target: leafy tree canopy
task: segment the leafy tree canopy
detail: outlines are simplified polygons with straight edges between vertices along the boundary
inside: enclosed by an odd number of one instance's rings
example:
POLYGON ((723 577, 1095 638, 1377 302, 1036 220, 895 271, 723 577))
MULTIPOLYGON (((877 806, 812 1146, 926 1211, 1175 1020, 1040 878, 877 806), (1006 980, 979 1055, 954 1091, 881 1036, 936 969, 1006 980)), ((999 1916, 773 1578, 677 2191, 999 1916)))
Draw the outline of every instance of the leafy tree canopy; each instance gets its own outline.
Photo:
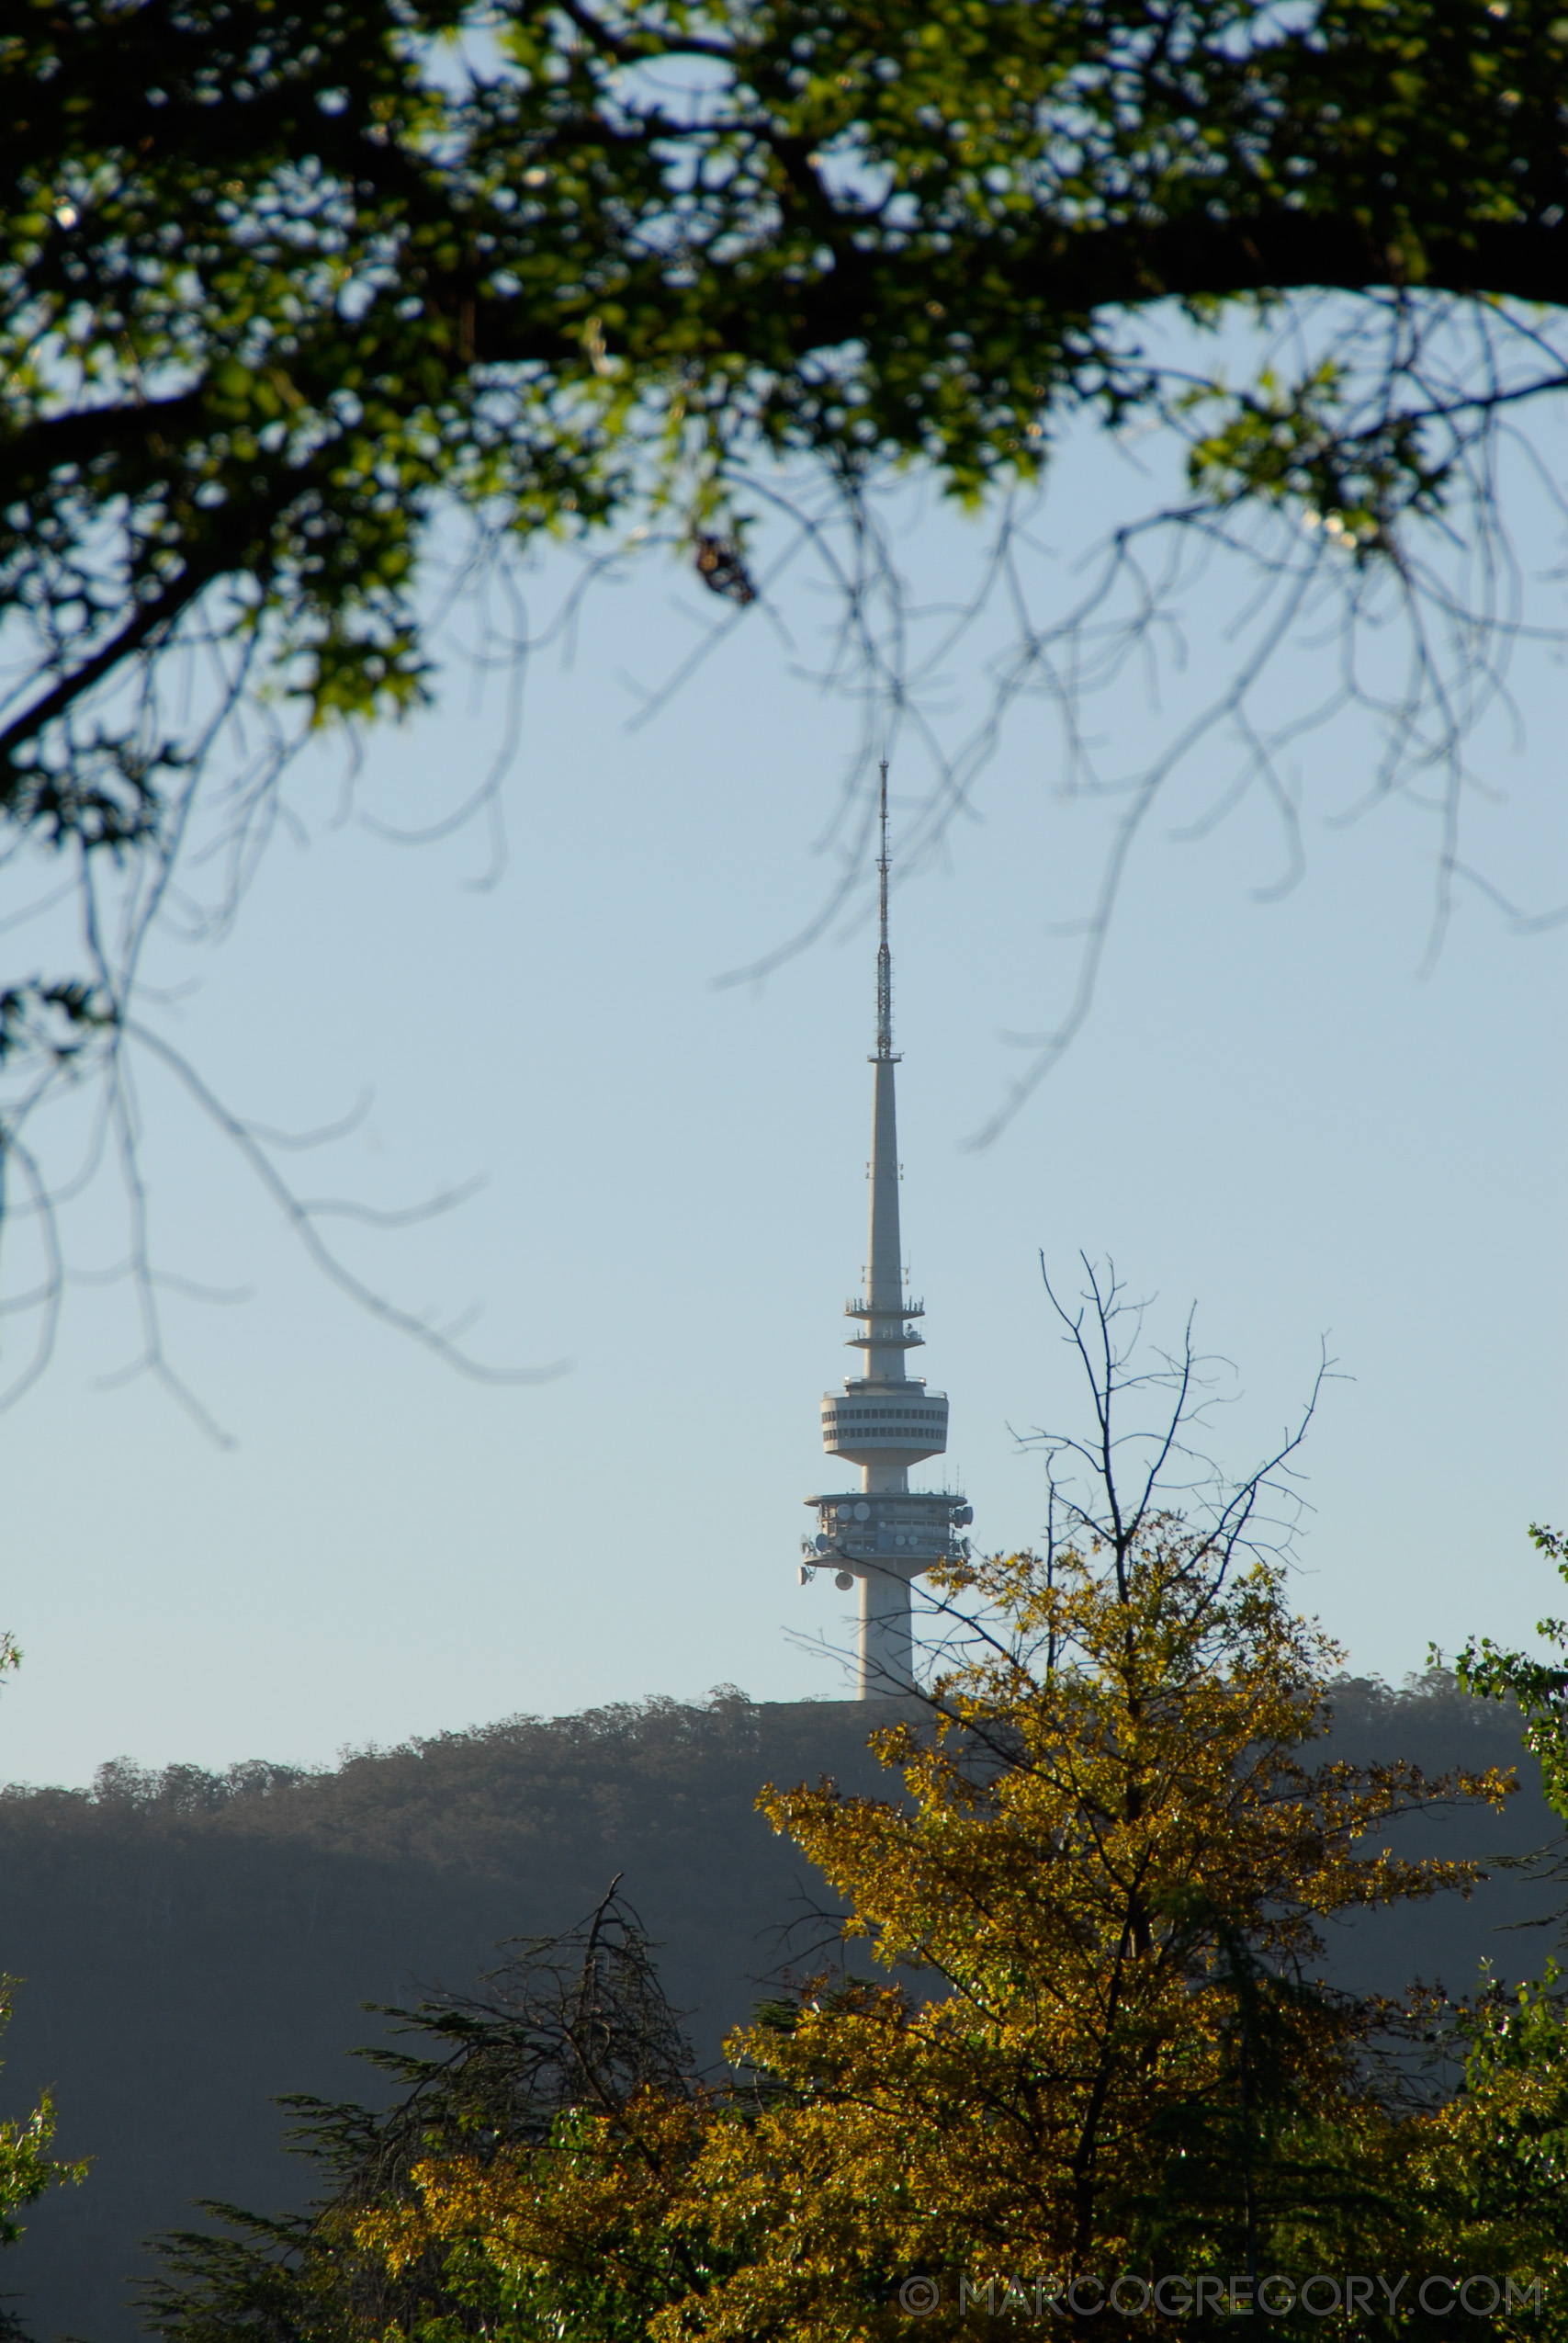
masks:
POLYGON ((1293 2291, 1318 2271, 1415 2268, 1488 2273, 1510 2249, 1535 2248, 1554 2275, 1561 2026, 1535 2001, 1462 2016, 1457 2042, 1472 2053, 1462 2119, 1442 2080, 1424 2094, 1412 2051, 1454 2026, 1439 1994, 1416 1987, 1401 2005, 1332 1990, 1319 1975, 1322 1925, 1340 1914, 1470 1884, 1472 1866, 1402 1860, 1385 1839, 1397 1817, 1454 1797, 1502 1798, 1506 1778, 1312 1760, 1327 1720, 1333 1647, 1289 1608, 1266 1514, 1281 1459, 1181 1519, 1161 1508, 1157 1489, 1193 1406, 1191 1360, 1146 1379, 1130 1374, 1114 1291, 1063 1316, 1090 1375, 1097 1435, 1052 1449, 1053 1520, 1070 1533, 1034 1554, 965 1562, 938 1575, 939 1658, 930 1692, 874 1737, 902 1797, 847 1797, 831 1784, 763 1793, 764 1809, 824 1873, 882 1977, 825 1971, 731 2042, 737 2084, 728 2094, 592 2110, 570 2139, 491 2157, 436 2155, 412 2174, 415 2194, 363 2216, 356 2236, 397 2273, 444 2248, 449 2268, 488 2273, 495 2336, 532 2343, 541 2306, 554 2303, 560 2334, 589 2336, 569 2283, 594 2256, 632 2274, 661 2248, 660 2288, 627 2286, 650 2338, 863 2337, 968 2333, 963 2281, 990 2286, 999 2332, 1027 2332, 1042 2315, 1082 2332, 1103 2306, 1061 2295, 1134 2276, 1116 2324, 1138 2334, 1218 2333, 1228 2309, 1150 2302, 1151 2282, 1170 2272, 1289 2280, 1281 2334, 1434 2332, 1382 2303, 1297 2311, 1293 2291), (1476 2194, 1485 2144, 1516 2101, 1524 2130, 1510 2188, 1476 2194), (1173 1394, 1164 1429, 1129 1429, 1128 1398, 1153 1387, 1173 1394), (1034 2284, 1057 2289, 1043 2315, 1034 2284))
MULTIPOLYGON (((1320 1925, 1339 1912, 1464 1885, 1465 1866, 1398 1861, 1382 1841, 1394 1816, 1456 1795, 1498 1796, 1498 1776, 1424 1780, 1412 1767, 1303 1762, 1323 1725, 1323 1644, 1282 1602, 1277 1572, 1259 1561, 1230 1577, 1212 1538, 1161 1517, 1145 1519, 1122 1555, 1012 1556, 954 1573, 947 1591, 987 1625, 932 1692, 932 1715, 887 1726, 878 1745, 908 1795, 897 1803, 842 1797, 830 1784, 767 1794, 767 1809, 851 1903, 845 1931, 885 1964, 881 1980, 830 1971, 804 1981, 730 2043, 736 2079, 718 2092, 628 2071, 615 2092, 588 2091, 546 2137, 468 2142, 430 2134, 430 2153, 353 2216, 355 2249, 395 2288, 438 2281, 449 2291, 446 2322, 412 2320, 409 2335, 657 2338, 900 2337, 914 2309, 931 2336, 964 2336, 986 2308, 998 2334, 1090 2327, 1109 2280, 1122 2274, 1117 2328, 1138 2335, 1227 2333, 1229 2287, 1272 2279, 1269 2314, 1281 2335, 1422 2336, 1446 2330, 1399 2301, 1298 2309, 1296 2291, 1320 2271, 1444 2271, 1450 2288, 1496 2270, 1562 2278, 1562 2022, 1552 1984, 1457 2011, 1418 1988, 1402 2006, 1334 1992, 1314 1976, 1320 1925), (1462 2091, 1423 2089, 1411 2054, 1425 2033, 1468 2059, 1462 2091), (1150 2306, 1151 2281, 1179 2271, 1189 2297, 1150 2306)), ((1476 2332, 1499 2337, 1561 2331, 1526 2315, 1481 2318, 1476 2332)), ((320 2330, 347 2343, 370 2331, 349 2321, 320 2330)))
POLYGON ((968 1560, 937 1576, 935 1670, 927 1693, 894 1703, 874 1742, 895 1795, 848 1796, 832 1783, 763 1792, 762 1807, 828 1879, 829 1937, 868 1950, 880 1975, 813 1962, 728 2044, 729 2077, 700 2078, 652 1975, 647 1939, 614 1896, 569 1940, 525 1946, 482 1998, 416 2013, 436 2056, 380 2058, 410 2088, 386 2115, 308 2106, 304 2144, 324 2160, 330 2188, 314 2211, 287 2224, 226 2212, 240 2236, 165 2241, 165 2275, 147 2292, 151 2326, 175 2343, 607 2343, 888 2337, 970 2332, 962 2282, 991 2286, 998 2333, 1089 2328, 1102 2305, 1061 2295, 1128 2277, 1116 2323, 1131 2335, 1230 2332, 1229 2286, 1269 2276, 1292 2292, 1266 2306, 1281 2336, 1427 2337, 1453 2303, 1296 2300, 1319 2273, 1427 2271, 1483 2288, 1466 2326, 1496 2338, 1562 2333, 1555 2292, 1516 2308, 1484 2294, 1496 2273, 1562 2281, 1568 2062, 1558 1980, 1458 2007, 1420 1985, 1398 2001, 1335 1990, 1320 1976, 1323 1927, 1337 1916, 1472 1885, 1475 1864, 1404 1858, 1387 1838, 1398 1818, 1457 1799, 1503 1800, 1508 1776, 1322 1759, 1337 1652, 1284 1598, 1292 1439, 1239 1488, 1205 1478, 1185 1436, 1202 1403, 1191 1354, 1134 1373, 1119 1292, 1092 1281, 1083 1312, 1061 1312, 1090 1379, 1094 1429, 1049 1445, 1052 1536, 1044 1553, 968 1560), (1178 2272, 1215 2291, 1183 2306, 1152 2300, 1152 2281, 1178 2272), (1185 1518, 1161 1500, 1168 1471, 1188 1489, 1185 1518))
POLYGON ((1260 1560, 1232 1574, 1217 1541, 1159 1515, 1144 1520, 1123 1555, 1019 1556, 954 1570, 949 1590, 1004 1625, 934 1690, 944 1730, 935 1744, 902 1725, 882 1740, 911 1794, 908 1810, 807 1788, 772 1797, 769 1807, 852 1905, 849 1931, 928 1978, 920 1998, 882 1986, 813 1999, 782 2046, 759 2034, 742 2046, 794 2087, 793 2098, 749 2126, 716 2132, 695 2185, 757 2248, 691 2323, 707 2335, 898 2333, 900 2280, 924 2272, 943 2300, 933 2330, 964 2333, 959 2277, 1055 2276, 1213 2269, 1310 2273, 1399 2243, 1371 2168, 1393 2128, 1394 2100, 1371 2052, 1399 2010, 1330 1991, 1316 1980, 1320 1924, 1337 1913, 1463 1884, 1462 1867, 1402 1862, 1382 1844, 1382 1827, 1402 1810, 1460 1794, 1499 1794, 1497 1778, 1425 1782, 1413 1768, 1303 1762, 1322 1724, 1325 1643, 1283 1604, 1279 1572, 1260 1560), (809 2240, 796 2237, 789 2209, 804 2185, 814 2207, 809 2240))
MULTIPOLYGON (((1537 1633, 1559 1657, 1548 1659, 1497 1645, 1489 1636, 1470 1638, 1455 1665, 1460 1684, 1476 1697, 1515 1702, 1525 1719, 1526 1744, 1541 1763, 1544 1792, 1554 1811, 1568 1824, 1568 1620, 1547 1616, 1537 1623, 1537 1633)), ((1554 1562, 1560 1577, 1568 1584, 1568 1537, 1546 1525, 1532 1525, 1531 1539, 1538 1550, 1554 1562)))
MULTIPOLYGON (((301 697, 315 719, 408 706, 425 675, 412 591, 422 532, 439 496, 456 496, 516 533, 578 532, 674 498, 719 591, 750 590, 723 516, 730 481, 759 445, 821 458, 847 480, 887 456, 932 464, 961 496, 1036 472, 1057 421, 1086 402, 1113 419, 1138 403, 1196 400, 1192 473, 1221 498, 1293 499, 1336 526, 1364 558, 1392 547, 1402 513, 1442 504, 1457 419, 1424 396, 1416 355, 1433 296, 1555 304, 1568 283, 1562 96, 1568 82, 1568 24, 1546 0, 1335 0, 1299 13, 1233 0, 1032 6, 1017 0, 931 0, 916 9, 798 0, 474 7, 442 0, 51 0, 13 13, 0 47, 6 101, 0 603, 28 638, 0 733, 0 808, 40 836, 118 847, 158 821, 159 782, 196 748, 171 713, 103 697, 191 628, 228 648, 247 682, 301 697), (1214 385, 1172 386, 1144 348, 1139 314, 1174 299, 1200 320, 1303 286, 1381 299, 1389 334, 1373 412, 1344 408, 1338 366, 1206 403, 1214 385)), ((1562 365, 1528 334, 1535 371, 1476 386, 1471 409, 1564 379, 1562 365)))
MULTIPOLYGON (((1157 421, 1184 450, 1187 486, 1147 517, 1190 545, 1239 547, 1262 571, 1235 686, 1140 780, 1126 830, 1179 759, 1224 722, 1276 801, 1293 867, 1296 815, 1269 760, 1307 719, 1258 712, 1246 696, 1292 627, 1343 649, 1324 705, 1369 707, 1392 743, 1373 788, 1441 771, 1438 918, 1453 870, 1462 740, 1504 682, 1507 645, 1526 629, 1495 504, 1503 420, 1564 385, 1567 23, 1554 0, 922 0, 919 8, 849 0, 38 0, 7 11, 0 54, 0 852, 66 850, 77 892, 75 965, 21 966, 0 982, 0 1181, 18 1179, 42 1251, 24 1287, 39 1334, 12 1396, 47 1362, 62 1291, 54 1169, 24 1138, 35 1113, 101 1073, 123 1159, 137 1146, 121 1071, 128 1036, 227 1134, 323 1271, 367 1307, 468 1372, 501 1375, 358 1283, 255 1137, 164 1037, 134 1025, 137 975, 152 922, 174 904, 195 937, 221 930, 266 838, 285 760, 315 728, 407 711, 432 689, 434 632, 465 583, 531 546, 672 544, 737 610, 759 595, 749 495, 784 504, 819 550, 840 523, 875 577, 870 490, 911 469, 976 506, 1030 491, 1075 423, 1157 421), (451 516, 464 516, 478 568, 429 559, 451 516), (1271 360, 1227 371, 1257 326, 1278 344, 1271 360), (1370 679, 1348 645, 1380 637, 1370 679)), ((1112 683, 1173 584, 1120 557, 1063 612, 1021 619, 1000 698, 1035 684, 1056 700, 1112 683)), ((1083 1021, 1124 849, 1120 832, 1089 920, 1077 991, 991 1127, 1017 1106, 1083 1021)), ((130 1248, 151 1370, 207 1421, 165 1359, 144 1231, 132 1201, 130 1248)), ((940 824, 963 791, 943 773, 926 814, 940 824)), ((864 610, 863 580, 838 575, 846 611, 864 610)), ((878 672, 877 707, 908 696, 878 672)))

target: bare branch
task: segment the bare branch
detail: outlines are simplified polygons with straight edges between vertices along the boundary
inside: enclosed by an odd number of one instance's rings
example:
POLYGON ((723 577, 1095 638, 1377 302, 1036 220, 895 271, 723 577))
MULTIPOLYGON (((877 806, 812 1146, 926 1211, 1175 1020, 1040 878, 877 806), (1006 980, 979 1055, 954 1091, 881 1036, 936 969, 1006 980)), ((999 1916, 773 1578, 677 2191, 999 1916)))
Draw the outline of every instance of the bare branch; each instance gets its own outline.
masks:
MULTIPOLYGON (((363 1307, 440 1356, 445 1362, 473 1380, 502 1385, 534 1384, 553 1380, 568 1371, 570 1362, 563 1359, 537 1367, 495 1367, 472 1359, 423 1320, 398 1308, 354 1275, 323 1243, 313 1223, 324 1206, 299 1200, 285 1183, 247 1126, 224 1106, 188 1062, 162 1038, 136 1021, 130 1021, 125 1031, 171 1070, 210 1121, 233 1142, 317 1267, 363 1307)), ((397 1222, 411 1216, 392 1216, 397 1222)))

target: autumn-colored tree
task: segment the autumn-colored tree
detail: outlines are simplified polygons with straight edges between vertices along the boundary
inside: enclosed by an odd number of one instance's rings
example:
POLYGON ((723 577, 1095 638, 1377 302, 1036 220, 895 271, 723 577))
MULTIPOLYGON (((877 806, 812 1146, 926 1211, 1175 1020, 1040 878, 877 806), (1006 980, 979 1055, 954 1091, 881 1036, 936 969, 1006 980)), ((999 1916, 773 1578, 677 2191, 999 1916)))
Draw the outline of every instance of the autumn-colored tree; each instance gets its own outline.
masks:
POLYGON ((1431 1996, 1397 2006, 1333 1991, 1318 1976, 1325 1919, 1469 1884, 1472 1865, 1401 1861, 1380 1841, 1397 1816, 1446 1798, 1501 1798, 1505 1781, 1323 1759, 1335 1646, 1287 1605, 1283 1566, 1259 1525, 1287 1455, 1184 1521, 1160 1498, 1160 1474, 1185 1448, 1196 1363, 1184 1354, 1148 1467, 1129 1495, 1123 1405, 1140 1385, 1121 1348, 1121 1297, 1096 1288, 1068 1330, 1093 1371, 1095 1436, 1057 1449, 1096 1466, 1100 1500, 1077 1504, 1059 1469, 1054 1511, 1065 1532, 1045 1551, 955 1565, 937 1581, 943 1645, 931 1691, 876 1736, 901 1795, 849 1799, 829 1784, 767 1792, 764 1809, 818 1865, 849 1908, 844 1937, 869 1946, 883 1976, 825 1974, 730 2043, 741 2079, 728 2100, 680 2112, 645 2101, 637 2122, 664 2154, 658 2182, 616 2189, 644 2150, 624 2120, 592 2120, 572 2136, 576 2158, 434 2159, 414 2174, 423 2202, 360 2233, 404 2257, 432 2242, 546 2292, 618 2218, 701 2261, 661 2303, 644 2296, 648 2333, 668 2342, 906 2336, 912 2306, 933 2336, 967 2331, 966 2286, 991 2284, 998 2317, 1034 2321, 1044 2282, 1059 2317, 1091 2325, 1113 2281, 1132 2328, 1206 2332, 1231 2281, 1401 2266, 1404 2246, 1438 2235, 1432 2194, 1409 2216, 1390 2179, 1416 2180, 1398 2050, 1438 2014, 1431 1996), (1180 2305, 1150 2298, 1149 2283, 1178 2271, 1214 2291, 1180 2305))
MULTIPOLYGON (((360 2211, 354 2226, 355 2247, 369 2261, 380 2260, 395 2281, 422 2266, 439 2266, 445 2289, 488 2337, 502 2343, 641 2343, 660 2311, 702 2297, 716 2276, 735 2268, 736 2255, 714 2249, 706 2221, 687 2194, 716 2104, 701 2095, 645 2087, 621 2104, 581 2107, 558 2119, 546 2141, 497 2156, 463 2151, 430 2158, 413 2169, 414 2187, 398 2204, 360 2211)), ((409 2331, 433 2340, 436 2327, 425 2317, 409 2331)))
POLYGON ((704 2302, 660 2322, 665 2334, 838 2336, 903 2332, 900 2284, 925 2278, 941 2300, 930 2329, 961 2333, 960 2281, 1082 2281, 1089 2308, 1120 2273, 1310 2273, 1344 2265, 1348 2247, 1387 2229, 1367 2162, 1393 2121, 1371 2054, 1396 2013, 1316 1983, 1322 1919, 1466 1883, 1463 1865, 1406 1862, 1359 1844, 1398 1814, 1439 1796, 1499 1794, 1496 1781, 1424 1782, 1412 1768, 1304 1761, 1325 1725, 1324 1681, 1334 1647, 1287 1609, 1279 1568, 1155 1513, 1115 1551, 1092 1546, 964 1566, 945 1581, 949 1600, 980 1600, 997 1624, 987 1647, 938 1682, 936 1737, 906 1720, 881 1737, 908 1803, 844 1800, 829 1787, 772 1794, 767 1807, 852 1903, 850 1932, 914 1975, 910 1985, 861 1983, 809 1998, 792 2032, 736 2044, 789 2088, 781 2103, 711 2132, 690 2201, 717 2207, 720 2241, 751 2240, 752 2255, 704 2302))

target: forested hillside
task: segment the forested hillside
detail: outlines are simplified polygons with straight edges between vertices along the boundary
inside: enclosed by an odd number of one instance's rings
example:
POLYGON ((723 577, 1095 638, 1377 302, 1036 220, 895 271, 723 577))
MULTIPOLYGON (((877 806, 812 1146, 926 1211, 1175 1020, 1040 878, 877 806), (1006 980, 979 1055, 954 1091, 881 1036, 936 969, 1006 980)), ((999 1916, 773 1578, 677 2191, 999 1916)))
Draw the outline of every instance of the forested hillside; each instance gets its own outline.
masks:
MULTIPOLYGON (((36 2208, 0 2279, 34 2333, 118 2343, 137 2331, 123 2294, 147 2234, 186 2223, 191 2199, 215 2195, 265 2209, 300 2201, 311 2176, 281 2154, 277 2093, 374 2094, 373 2077, 344 2064, 344 2054, 378 2030, 358 2005, 469 1984, 506 1936, 560 1930, 592 1905, 616 1873, 663 1952, 666 1984, 707 2059, 767 1978, 813 1941, 780 1933, 808 1916, 822 1883, 752 1810, 760 1785, 830 1775, 859 1786, 886 1783, 865 1749, 866 1730, 886 1703, 757 1704, 726 1690, 701 1707, 660 1701, 555 1720, 525 1718, 350 1759, 321 1775, 256 1763, 218 1777, 187 1767, 150 1775, 125 1762, 104 1768, 94 1793, 16 1789, 0 1795, 0 1966, 25 1979, 8 2041, 2 2113, 28 2106, 45 2083, 58 2093, 61 2154, 95 2158, 88 2182, 36 2208)), ((1498 1929, 1542 1908, 1541 1891, 1503 1871, 1474 1897, 1383 1912, 1334 1935, 1330 1962, 1345 1981, 1398 1984, 1418 1974, 1463 1990, 1484 1955, 1507 1974, 1539 1970, 1550 1940, 1498 1929)), ((1348 1756, 1407 1757, 1433 1774, 1450 1765, 1509 1764, 1518 1753, 1517 1729, 1504 1709, 1466 1700, 1440 1676, 1404 1694, 1354 1681, 1337 1692, 1336 1749, 1348 1756)), ((1487 1854, 1540 1847, 1556 1829, 1527 1760, 1509 1813, 1428 1817, 1406 1826, 1404 1850, 1487 1854)))

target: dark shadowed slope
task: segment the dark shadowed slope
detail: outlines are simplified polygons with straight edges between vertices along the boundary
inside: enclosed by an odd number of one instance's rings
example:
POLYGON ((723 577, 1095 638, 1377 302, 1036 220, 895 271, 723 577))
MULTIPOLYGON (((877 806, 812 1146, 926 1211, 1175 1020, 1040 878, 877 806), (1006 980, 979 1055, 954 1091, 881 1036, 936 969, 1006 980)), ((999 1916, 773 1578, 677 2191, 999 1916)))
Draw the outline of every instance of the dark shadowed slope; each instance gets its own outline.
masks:
POLYGON ((208 2194, 270 2209, 309 2192, 309 2172, 281 2154, 278 2092, 374 2096, 375 2077, 343 2054, 379 2031, 361 2002, 407 1999, 425 1985, 468 1986, 507 1935, 558 1930, 592 1906, 616 1871, 664 1953, 669 1986, 705 2057, 785 1952, 775 1932, 821 1885, 753 1810, 765 1778, 870 1777, 861 1711, 844 1703, 762 1707, 722 1695, 702 1709, 660 1701, 555 1721, 524 1719, 348 1761, 334 1773, 301 1777, 258 1764, 220 1781, 186 1768, 149 1778, 128 1767, 104 1769, 98 1794, 12 1793, 0 1799, 0 1966, 27 1979, 6 2051, 0 2110, 28 2105, 40 2080, 57 2088, 61 2152, 95 2157, 89 2183, 37 2209, 24 2242, 0 2261, 0 2280, 40 2339, 62 2330, 109 2343, 136 2333, 123 2292, 147 2233, 186 2222, 190 2200, 208 2194))
MULTIPOLYGON (((617 1872, 663 1952, 665 1979, 705 2058, 789 1952, 777 1931, 824 1893, 822 1883, 753 1811, 760 1784, 830 1773, 849 1786, 886 1787, 863 1744, 876 1707, 843 1702, 761 1706, 725 1692, 703 1708, 660 1701, 554 1721, 523 1719, 348 1760, 333 1773, 303 1776, 258 1764, 220 1780, 191 1769, 106 1768, 96 1794, 12 1792, 0 1798, 0 1966, 26 1978, 9 2042, 0 2112, 26 2108, 45 2082, 58 2090, 61 2152, 96 2157, 89 2183, 37 2210, 0 2273, 39 2339, 63 2332, 113 2343, 136 2334, 123 2292, 149 2232, 186 2224, 189 2201, 207 2194, 274 2209, 309 2193, 310 2172, 280 2153, 276 2093, 371 2094, 374 2078, 343 2056, 377 2030, 358 2005, 471 1982, 507 1935, 555 1931, 581 1917, 617 1872)), ((1416 1973, 1465 1988, 1483 1953, 1513 1972, 1540 1967, 1545 1938, 1495 1933, 1498 1924, 1540 1907, 1529 1885, 1504 1873, 1468 1906, 1450 1897, 1338 1932, 1334 1964, 1348 1982, 1396 1985, 1416 1973)), ((1427 1769, 1513 1761, 1517 1736, 1504 1711, 1467 1703, 1441 1681, 1414 1695, 1343 1687, 1337 1739, 1347 1755, 1409 1756, 1427 1769)), ((1422 1850, 1483 1853, 1540 1845, 1554 1826, 1532 1787, 1500 1822, 1483 1813, 1420 1822, 1422 1850)))

